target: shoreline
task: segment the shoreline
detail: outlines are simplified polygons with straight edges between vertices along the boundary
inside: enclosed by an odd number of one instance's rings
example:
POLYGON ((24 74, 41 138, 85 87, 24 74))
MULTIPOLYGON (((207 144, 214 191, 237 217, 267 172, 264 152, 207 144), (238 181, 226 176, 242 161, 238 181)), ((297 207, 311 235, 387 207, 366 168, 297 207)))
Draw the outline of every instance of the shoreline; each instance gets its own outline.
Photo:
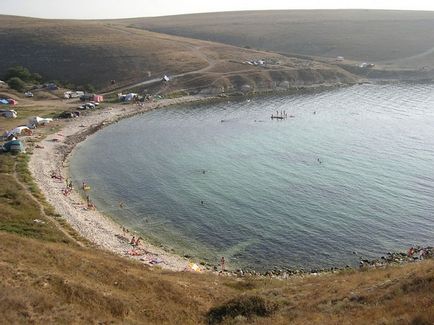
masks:
MULTIPOLYGON (((137 233, 125 233, 123 225, 115 221, 110 217, 95 209, 86 209, 86 203, 79 189, 75 189, 67 196, 61 192, 65 187, 65 180, 69 178, 69 161, 77 145, 99 130, 122 119, 127 118, 159 108, 164 108, 175 105, 204 104, 217 101, 240 100, 251 98, 250 96, 236 97, 201 96, 186 96, 173 99, 166 99, 154 102, 147 102, 142 107, 132 104, 127 105, 113 104, 108 107, 77 118, 65 121, 60 131, 50 134, 44 139, 39 142, 42 148, 35 147, 29 163, 29 168, 36 182, 41 189, 47 200, 55 209, 72 227, 77 232, 97 247, 110 251, 120 256, 133 258, 148 266, 158 266, 164 269, 174 271, 192 271, 192 262, 188 257, 184 257, 168 251, 143 239, 140 246, 136 248, 130 244, 130 238, 137 233), (53 171, 58 172, 62 178, 62 182, 49 176, 53 171)), ((225 270, 225 274, 234 275, 271 276, 281 278, 297 275, 320 274, 334 273, 339 271, 358 268, 349 266, 313 269, 294 268, 289 265, 279 269, 275 268, 261 272, 250 268, 233 270, 225 270)), ((383 267, 387 265, 411 262, 412 260, 405 258, 405 254, 399 253, 389 253, 393 258, 385 258, 369 260, 363 260, 359 267, 383 267)), ((196 259, 195 269, 212 273, 218 273, 217 264, 201 263, 196 259)), ((434 256, 432 247, 428 247, 429 257, 434 256)))
MULTIPOLYGON (((153 266, 157 265, 163 269, 174 271, 192 270, 194 264, 196 271, 217 273, 215 264, 203 263, 193 263, 188 258, 169 252, 142 239, 139 247, 134 248, 129 242, 134 233, 125 234, 123 226, 96 209, 87 209, 85 201, 78 189, 73 189, 68 195, 64 195, 63 191, 66 187, 65 179, 69 179, 69 160, 77 145, 102 128, 126 118, 156 109, 177 105, 204 104, 215 102, 239 100, 256 97, 263 97, 282 94, 291 95, 298 91, 307 92, 324 91, 351 85, 334 84, 332 85, 318 85, 300 88, 296 90, 277 92, 258 92, 254 94, 230 94, 226 96, 204 95, 194 95, 149 102, 145 102, 143 106, 138 106, 132 103, 128 104, 113 104, 105 108, 71 119, 65 119, 60 130, 49 134, 43 139, 38 142, 39 146, 35 146, 29 162, 28 167, 35 181, 44 195, 47 201, 55 210, 80 235, 97 247, 124 257, 134 258, 146 265, 153 266), (51 177, 53 172, 60 176, 62 180, 51 177)), ((225 274, 237 274, 236 270, 225 270, 225 274)))
MULTIPOLYGON (((175 105, 202 102, 206 102, 214 97, 194 96, 188 96, 172 99, 164 99, 159 101, 146 103, 141 107, 134 104, 122 105, 115 104, 103 109, 63 122, 65 123, 59 131, 51 134, 39 142, 39 146, 34 148, 33 153, 30 157, 29 169, 34 179, 44 195, 48 203, 52 205, 57 213, 69 223, 76 232, 88 240, 98 248, 107 250, 121 256, 133 258, 149 266, 157 265, 163 269, 174 271, 182 271, 191 268, 191 261, 181 256, 168 252, 161 248, 151 244, 145 239, 141 241, 139 246, 134 247, 130 244, 130 240, 134 233, 124 233, 123 226, 96 209, 89 209, 80 194, 79 189, 73 189, 67 196, 63 192, 66 186, 65 180, 69 178, 69 160, 77 144, 84 141, 89 136, 104 127, 125 118, 156 109, 175 105), (61 180, 52 177, 53 173, 61 177, 61 180)), ((201 271, 205 270, 204 266, 200 267, 201 271)))

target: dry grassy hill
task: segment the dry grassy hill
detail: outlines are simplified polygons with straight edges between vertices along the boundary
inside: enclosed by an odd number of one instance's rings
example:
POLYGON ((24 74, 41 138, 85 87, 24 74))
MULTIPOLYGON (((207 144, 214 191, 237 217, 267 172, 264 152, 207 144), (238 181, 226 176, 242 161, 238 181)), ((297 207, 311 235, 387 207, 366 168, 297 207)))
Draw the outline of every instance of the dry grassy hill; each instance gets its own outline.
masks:
POLYGON ((340 55, 352 60, 394 65, 401 67, 417 68, 434 64, 434 12, 364 10, 298 10, 296 11, 259 11, 214 13, 152 18, 140 18, 122 21, 128 25, 158 32, 243 46, 284 53, 334 58, 340 55))
POLYGON ((0 20, 0 50, 2 57, 0 61, 0 77, 12 65, 22 65, 48 79, 55 79, 80 85, 91 83, 101 90, 110 89, 110 81, 115 79, 118 86, 135 84, 146 80, 161 79, 164 74, 179 77, 181 81, 174 85, 171 90, 187 88, 238 89, 245 84, 250 84, 254 88, 270 88, 273 82, 279 83, 285 81, 295 86, 328 83, 328 84, 353 82, 357 79, 345 70, 322 63, 287 57, 272 53, 245 49, 228 45, 179 37, 132 28, 116 22, 102 21, 47 20, 8 16, 2 16, 0 20), (265 68, 248 65, 242 62, 261 59, 274 63, 265 68))

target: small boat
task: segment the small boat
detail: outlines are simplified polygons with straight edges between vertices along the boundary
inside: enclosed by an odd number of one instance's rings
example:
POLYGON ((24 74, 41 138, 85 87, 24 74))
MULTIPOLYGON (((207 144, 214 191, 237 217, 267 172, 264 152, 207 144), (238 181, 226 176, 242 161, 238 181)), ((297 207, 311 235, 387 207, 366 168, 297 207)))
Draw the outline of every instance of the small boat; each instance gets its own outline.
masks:
POLYGON ((281 119, 282 120, 286 118, 286 116, 278 115, 271 115, 271 119, 281 119))

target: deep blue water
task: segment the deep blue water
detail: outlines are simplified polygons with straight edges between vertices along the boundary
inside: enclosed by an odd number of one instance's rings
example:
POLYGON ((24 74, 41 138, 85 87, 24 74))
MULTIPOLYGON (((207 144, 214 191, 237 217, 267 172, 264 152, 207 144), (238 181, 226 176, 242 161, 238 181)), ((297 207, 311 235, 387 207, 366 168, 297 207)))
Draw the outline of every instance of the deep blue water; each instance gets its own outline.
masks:
POLYGON ((261 269, 279 266, 325 267, 357 263, 359 257, 378 257, 390 250, 402 250, 411 245, 433 244, 434 230, 434 85, 363 85, 316 94, 266 98, 193 107, 179 107, 158 110, 127 119, 103 129, 78 146, 71 163, 73 179, 79 184, 84 178, 92 187, 90 195, 99 209, 123 224, 141 233, 153 242, 163 244, 181 254, 187 254, 216 263, 219 256, 225 256, 231 266, 251 266, 261 269), (271 120, 270 115, 277 110, 296 116, 282 121, 271 120), (125 208, 119 208, 119 202, 124 202, 125 208))

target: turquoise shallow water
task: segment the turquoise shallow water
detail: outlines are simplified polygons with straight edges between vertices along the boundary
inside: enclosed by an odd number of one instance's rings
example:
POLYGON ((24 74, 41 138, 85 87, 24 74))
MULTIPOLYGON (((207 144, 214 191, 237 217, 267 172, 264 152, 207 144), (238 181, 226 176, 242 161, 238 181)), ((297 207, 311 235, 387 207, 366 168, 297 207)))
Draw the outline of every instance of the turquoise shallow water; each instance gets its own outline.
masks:
POLYGON ((285 97, 275 97, 194 107, 180 107, 158 110, 128 119, 103 129, 78 146, 71 162, 71 172, 78 185, 84 179, 93 187, 90 195, 99 209, 123 224, 140 232, 153 242, 163 244, 181 254, 187 254, 216 263, 219 256, 225 256, 231 267, 248 266, 263 270, 272 266, 326 267, 357 263, 359 257, 378 257, 390 250, 400 250, 415 244, 426 245, 434 243, 434 85, 363 85, 314 94, 285 97), (270 120, 270 115, 277 110, 296 116, 283 121, 270 120), (123 209, 118 208, 121 201, 126 205, 123 209))

